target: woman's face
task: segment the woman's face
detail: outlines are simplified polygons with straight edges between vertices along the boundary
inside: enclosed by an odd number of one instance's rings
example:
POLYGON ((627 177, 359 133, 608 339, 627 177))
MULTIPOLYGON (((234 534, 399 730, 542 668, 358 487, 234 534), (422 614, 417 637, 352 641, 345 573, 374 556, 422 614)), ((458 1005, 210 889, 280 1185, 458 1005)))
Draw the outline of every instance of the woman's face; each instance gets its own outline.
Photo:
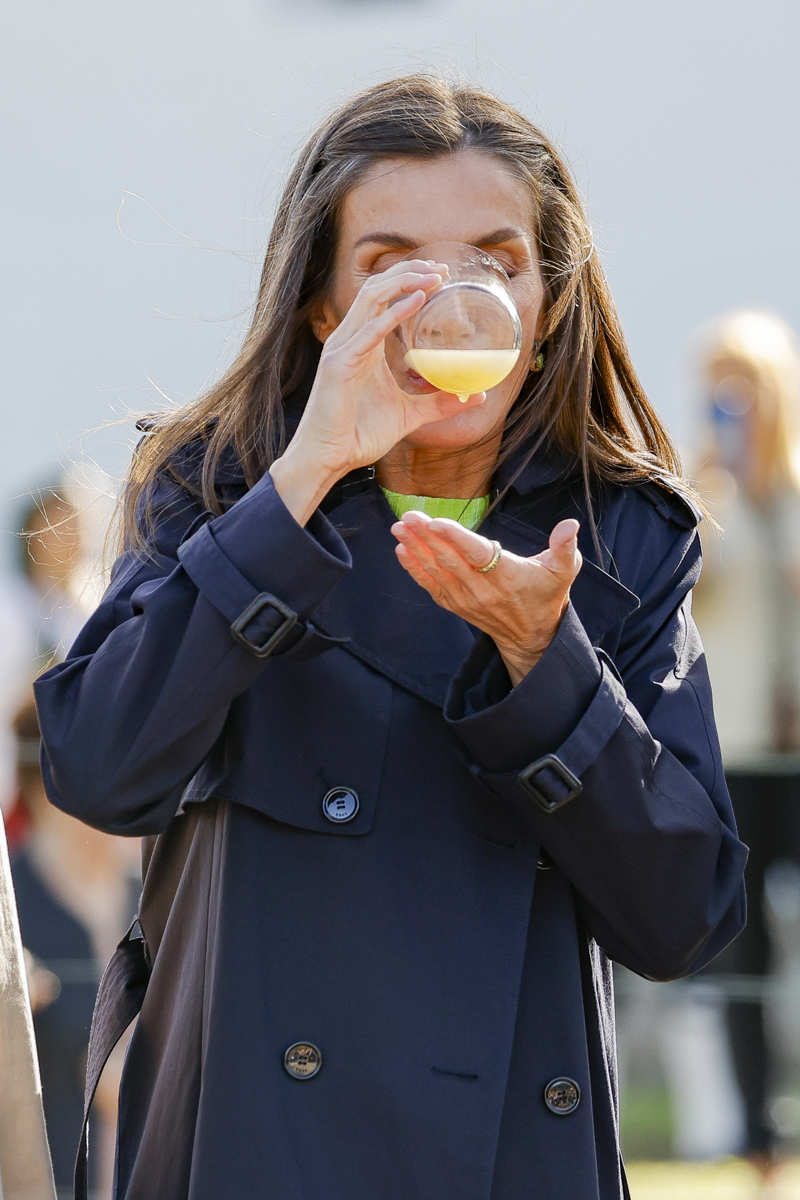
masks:
MULTIPOLYGON (((374 164, 345 197, 340 216, 333 274, 329 292, 320 309, 324 319, 314 330, 323 342, 344 317, 364 281, 427 243, 443 240, 474 244, 494 255, 511 277, 510 288, 519 312, 523 331, 521 352, 515 368, 501 383, 487 392, 486 404, 419 428, 405 440, 410 446, 455 449, 475 444, 501 427, 527 376, 541 318, 544 292, 532 219, 530 190, 512 175, 495 156, 482 150, 466 149, 433 160, 421 160, 399 157, 374 164)), ((404 384, 405 390, 432 391, 430 384, 404 384)))

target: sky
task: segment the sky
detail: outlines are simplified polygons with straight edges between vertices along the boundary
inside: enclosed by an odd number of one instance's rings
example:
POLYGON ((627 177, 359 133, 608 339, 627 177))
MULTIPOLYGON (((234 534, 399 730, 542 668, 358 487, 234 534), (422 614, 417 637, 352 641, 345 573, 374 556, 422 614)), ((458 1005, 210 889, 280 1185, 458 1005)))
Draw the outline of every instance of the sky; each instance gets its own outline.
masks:
POLYGON ((246 327, 276 204, 294 156, 315 126, 353 92, 385 78, 418 70, 454 72, 494 91, 540 125, 563 151, 579 185, 634 359, 647 391, 686 452, 691 449, 697 403, 688 354, 697 327, 733 306, 769 307, 800 328, 800 302, 796 288, 798 167, 796 123, 800 6, 778 0, 678 0, 659 6, 635 0, 495 0, 490 4, 451 0, 229 0, 224 6, 199 0, 119 6, 87 0, 77 7, 29 0, 6 8, 0 120, 6 172, 0 196, 3 230, 3 339, 5 436, 0 443, 0 506, 7 549, 20 500, 65 467, 100 467, 118 482, 130 460, 136 412, 191 399, 216 379, 235 355, 246 327))

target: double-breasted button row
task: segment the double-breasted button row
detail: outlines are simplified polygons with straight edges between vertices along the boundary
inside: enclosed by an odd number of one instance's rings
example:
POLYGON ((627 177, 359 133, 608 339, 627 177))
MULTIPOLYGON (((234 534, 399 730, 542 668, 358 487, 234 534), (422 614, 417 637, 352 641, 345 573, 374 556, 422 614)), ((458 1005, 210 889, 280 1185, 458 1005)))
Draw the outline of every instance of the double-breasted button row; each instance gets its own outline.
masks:
POLYGON ((322 1064, 322 1054, 318 1046, 313 1043, 305 1041, 297 1041, 285 1049, 283 1057, 283 1065, 288 1074, 296 1079, 303 1080, 309 1079, 318 1073, 322 1064))
POLYGON ((545 1104, 550 1111, 557 1115, 568 1115, 574 1111, 580 1103, 581 1091, 579 1084, 574 1080, 568 1077, 556 1077, 546 1084, 543 1095, 545 1104))
MULTIPOLYGON (((308 1041, 297 1041, 285 1049, 283 1057, 284 1068, 291 1077, 300 1080, 310 1079, 318 1073, 322 1065, 322 1053, 318 1046, 308 1041)), ((548 1109, 556 1115, 569 1115, 579 1106, 581 1093, 579 1083, 568 1077, 556 1077, 544 1087, 544 1101, 548 1109)))
POLYGON ((357 794, 352 788, 345 786, 331 788, 325 795, 322 802, 323 813, 328 820, 335 823, 343 823, 352 819, 359 810, 359 800, 357 794))
MULTIPOLYGON (((291 1077, 300 1080, 306 1080, 316 1076, 322 1065, 322 1052, 316 1044, 308 1041, 297 1041, 286 1048, 283 1057, 284 1068, 291 1077)), ((568 1115, 576 1109, 580 1102, 581 1092, 579 1084, 569 1077, 556 1077, 546 1084, 543 1095, 547 1108, 556 1115, 568 1115)))

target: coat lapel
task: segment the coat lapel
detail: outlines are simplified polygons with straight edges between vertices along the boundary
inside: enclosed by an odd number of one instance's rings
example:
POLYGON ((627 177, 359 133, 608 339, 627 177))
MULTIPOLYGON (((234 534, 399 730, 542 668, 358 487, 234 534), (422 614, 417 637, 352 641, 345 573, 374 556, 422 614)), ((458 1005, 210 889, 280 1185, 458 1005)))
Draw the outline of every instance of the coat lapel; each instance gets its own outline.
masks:
MULTIPOLYGON (((583 565, 571 589, 572 603, 591 641, 595 644, 607 633, 621 624, 640 604, 639 597, 592 559, 594 552, 588 530, 583 523, 579 535, 579 547, 583 556, 583 565)), ((540 553, 548 545, 549 533, 502 509, 493 512, 480 528, 480 532, 488 537, 498 539, 505 548, 519 555, 528 557, 540 553)))
MULTIPOLYGON (((348 498, 328 506, 325 514, 345 539, 353 559, 353 567, 316 610, 314 620, 329 634, 349 639, 344 648, 422 698, 442 707, 451 680, 472 646, 478 630, 459 617, 438 606, 399 564, 394 549, 396 542, 389 529, 395 517, 375 480, 362 484, 348 498)), ((593 644, 625 619, 639 604, 638 597, 590 559, 590 548, 581 546, 585 561, 571 592, 574 605, 593 644)), ((479 531, 518 555, 531 556, 547 546, 548 534, 500 507, 482 523, 479 531)))
POLYGON ((325 513, 347 543, 352 559, 352 568, 315 611, 314 621, 329 634, 350 639, 344 648, 422 698, 441 706, 452 676, 473 644, 475 632, 467 622, 437 605, 400 565, 394 552, 396 542, 389 528, 396 518, 377 484, 373 482, 325 513))

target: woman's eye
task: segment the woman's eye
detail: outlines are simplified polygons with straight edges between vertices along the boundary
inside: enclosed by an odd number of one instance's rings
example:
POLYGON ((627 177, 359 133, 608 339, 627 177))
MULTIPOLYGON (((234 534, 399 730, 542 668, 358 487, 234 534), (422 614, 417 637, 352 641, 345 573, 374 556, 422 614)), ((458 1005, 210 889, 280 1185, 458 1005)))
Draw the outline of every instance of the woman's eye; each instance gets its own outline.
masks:
MULTIPOLYGON (((378 257, 368 268, 370 274, 377 273, 385 270, 396 263, 401 261, 403 256, 398 253, 386 253, 378 257)), ((512 261, 506 261, 498 256, 497 261, 500 262, 509 278, 513 278, 517 275, 521 273, 517 265, 512 261)))
POLYGON ((519 273, 519 271, 516 265, 513 261, 509 261, 499 257, 498 256, 497 260, 503 268, 508 276, 512 278, 519 273))
POLYGON ((371 273, 383 271, 400 260, 402 256, 398 254, 394 255, 385 254, 381 256, 374 262, 370 268, 371 273))

